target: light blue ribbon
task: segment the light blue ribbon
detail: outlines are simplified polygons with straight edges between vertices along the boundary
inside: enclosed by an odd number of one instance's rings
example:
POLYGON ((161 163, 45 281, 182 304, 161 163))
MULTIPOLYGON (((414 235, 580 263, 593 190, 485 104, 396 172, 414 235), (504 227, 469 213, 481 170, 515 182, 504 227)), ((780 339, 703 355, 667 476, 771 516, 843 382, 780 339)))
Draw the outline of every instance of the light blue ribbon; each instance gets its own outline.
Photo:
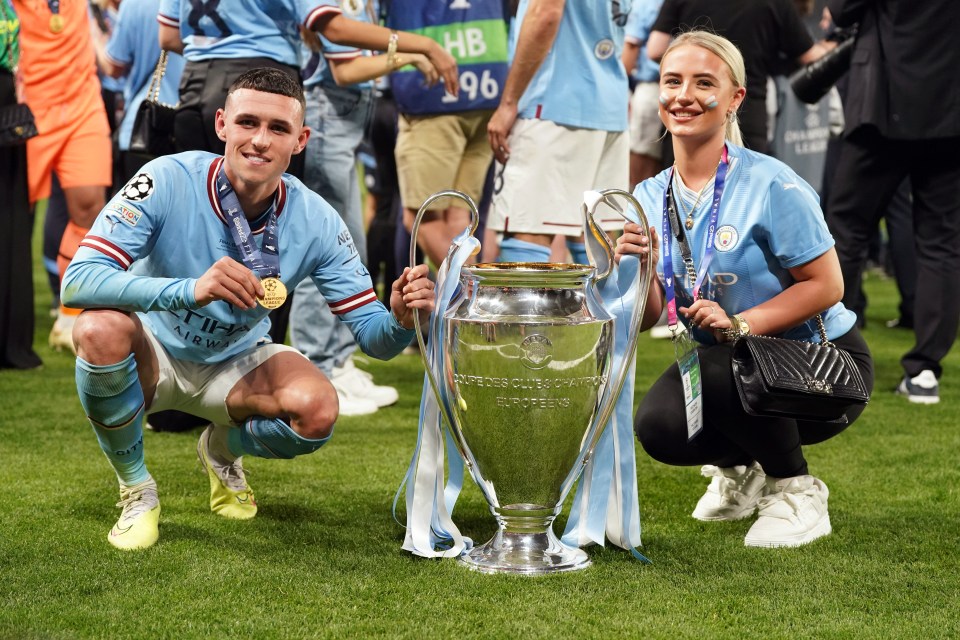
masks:
MULTIPOLYGON (((566 544, 578 546, 594 543, 603 546, 606 538, 618 547, 630 550, 635 557, 645 562, 651 562, 635 549, 641 544, 640 522, 633 425, 633 409, 635 366, 634 353, 629 353, 631 320, 640 290, 638 283, 639 259, 635 256, 623 255, 618 265, 614 264, 608 277, 598 282, 596 288, 606 309, 614 318, 613 354, 610 370, 615 374, 625 366, 625 359, 630 358, 624 382, 609 421, 585 467, 575 494, 562 540, 566 544)), ((585 237, 593 262, 597 263, 596 248, 591 242, 591 230, 586 228, 585 237)), ((631 208, 622 214, 632 222, 642 224, 631 208)))
POLYGON ((452 413, 444 384, 434 386, 430 379, 429 370, 442 375, 446 365, 443 350, 445 330, 442 317, 459 291, 460 271, 479 246, 479 241, 472 237, 469 228, 456 238, 449 254, 437 273, 435 312, 431 315, 429 342, 424 353, 429 369, 424 378, 417 442, 407 473, 394 498, 393 510, 395 519, 399 498, 405 487, 406 517, 406 533, 402 548, 422 557, 457 557, 474 546, 472 540, 463 536, 453 522, 451 515, 462 487, 464 463, 450 431, 443 428, 442 410, 449 423, 452 413), (444 488, 444 443, 449 452, 448 479, 444 488))

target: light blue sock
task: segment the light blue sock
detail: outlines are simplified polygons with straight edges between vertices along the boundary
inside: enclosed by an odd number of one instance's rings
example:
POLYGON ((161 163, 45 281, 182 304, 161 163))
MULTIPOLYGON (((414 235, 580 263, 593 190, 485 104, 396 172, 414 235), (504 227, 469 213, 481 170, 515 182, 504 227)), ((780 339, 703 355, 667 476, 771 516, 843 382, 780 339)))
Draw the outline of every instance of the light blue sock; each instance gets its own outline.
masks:
POLYGON ((332 433, 325 438, 317 439, 308 439, 301 436, 282 420, 256 416, 247 419, 239 429, 230 429, 227 438, 227 444, 232 454, 238 457, 247 454, 263 458, 275 458, 288 459, 312 453, 320 448, 332 437, 332 433))
POLYGON ((137 375, 136 362, 132 354, 121 362, 104 366, 93 365, 78 357, 76 361, 76 385, 81 403, 97 437, 101 448, 116 472, 121 483, 128 486, 145 481, 150 477, 144 462, 142 422, 144 410, 144 397, 137 375))
POLYGON ((572 261, 577 264, 590 265, 585 243, 570 240, 566 240, 566 244, 567 248, 571 255, 572 261))
POLYGON ((506 238, 501 241, 498 262, 548 262, 550 255, 550 248, 534 243, 513 238, 506 238))

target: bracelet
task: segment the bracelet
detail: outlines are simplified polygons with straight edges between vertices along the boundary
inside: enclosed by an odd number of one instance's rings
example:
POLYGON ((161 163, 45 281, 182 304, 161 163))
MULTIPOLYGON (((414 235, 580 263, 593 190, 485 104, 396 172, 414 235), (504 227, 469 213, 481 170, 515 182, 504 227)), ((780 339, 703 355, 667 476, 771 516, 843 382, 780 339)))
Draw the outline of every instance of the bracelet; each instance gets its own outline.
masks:
POLYGON ((396 53, 398 45, 399 35, 396 31, 391 31, 386 54, 386 63, 388 71, 393 71, 396 67, 396 53))

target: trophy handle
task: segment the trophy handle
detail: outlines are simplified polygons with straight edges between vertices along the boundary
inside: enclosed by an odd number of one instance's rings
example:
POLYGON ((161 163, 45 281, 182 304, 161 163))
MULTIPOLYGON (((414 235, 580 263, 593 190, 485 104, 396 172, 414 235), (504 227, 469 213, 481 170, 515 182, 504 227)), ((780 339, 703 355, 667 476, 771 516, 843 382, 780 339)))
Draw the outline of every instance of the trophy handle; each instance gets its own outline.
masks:
MULTIPOLYGON (((409 253, 409 264, 412 269, 416 264, 417 241, 421 222, 424 215, 429 209, 429 205, 441 198, 448 197, 458 198, 466 202, 469 208, 471 216, 470 224, 454 241, 449 250, 444 263, 446 264, 459 246, 458 242, 464 235, 473 236, 479 226, 480 218, 478 207, 470 196, 457 190, 445 190, 433 194, 423 202, 416 215, 411 230, 411 239, 409 253)), ((423 338, 419 313, 413 313, 416 336, 422 361, 433 393, 439 404, 440 411, 450 428, 456 431, 456 424, 450 411, 447 399, 441 392, 441 387, 437 383, 429 360, 429 356, 423 338)), ((453 438, 464 459, 470 464, 471 459, 463 449, 458 437, 453 438)), ((433 314, 443 314, 446 310, 437 305, 433 314)), ((438 272, 443 272, 443 265, 439 265, 438 272)))
MULTIPOLYGON (((597 224, 594 217, 597 207, 602 203, 606 204, 628 221, 640 224, 645 230, 649 229, 649 222, 641 205, 631 193, 621 189, 607 189, 600 191, 589 191, 584 194, 585 237, 588 253, 596 263, 598 281, 607 278, 615 269, 613 243, 607 234, 597 224), (637 216, 632 218, 614 199, 614 195, 626 199, 637 216)), ((653 267, 652 255, 649 251, 641 260, 645 262, 638 270, 631 285, 639 290, 631 315, 625 355, 613 383, 607 386, 600 403, 600 413, 588 445, 583 456, 583 462, 588 461, 600 437, 616 406, 616 400, 621 393, 630 364, 634 359, 639 330, 651 281, 649 275, 653 267)))

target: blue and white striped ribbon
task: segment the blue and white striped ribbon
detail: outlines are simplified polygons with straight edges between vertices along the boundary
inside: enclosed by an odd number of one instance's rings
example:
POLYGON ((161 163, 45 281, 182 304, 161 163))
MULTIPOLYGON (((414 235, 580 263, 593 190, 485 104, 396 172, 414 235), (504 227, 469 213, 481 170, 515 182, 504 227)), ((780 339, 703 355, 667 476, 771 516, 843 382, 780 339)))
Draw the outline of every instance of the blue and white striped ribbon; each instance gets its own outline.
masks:
MULTIPOLYGON (((583 471, 573 502, 562 540, 566 544, 578 546, 594 543, 603 546, 606 538, 618 547, 629 550, 640 560, 650 562, 636 550, 641 543, 640 521, 633 426, 633 409, 635 366, 634 353, 628 353, 631 318, 640 290, 637 277, 640 264, 638 257, 623 255, 618 265, 614 265, 608 277, 598 282, 596 287, 606 309, 614 318, 614 350, 610 370, 614 375, 622 369, 628 357, 629 362, 622 388, 609 421, 583 471)), ((631 222, 642 224, 629 207, 624 214, 631 222)), ((589 228, 585 233, 589 253, 591 236, 589 228)))
MULTIPOLYGON (((435 388, 442 397, 438 402, 429 374, 425 372, 421 404, 417 443, 405 477, 395 497, 393 509, 395 516, 399 497, 406 485, 405 500, 407 509, 405 538, 402 548, 422 557, 456 557, 473 547, 472 539, 463 537, 450 516, 462 488, 464 463, 449 429, 443 430, 441 410, 449 421, 452 416, 445 388, 441 381, 435 388), (444 452, 445 444, 449 455, 447 484, 444 488, 444 452)), ((469 258, 479 248, 479 242, 466 230, 454 240, 453 248, 437 273, 435 312, 431 315, 429 340, 425 354, 430 371, 442 376, 445 369, 443 349, 444 335, 443 316, 458 291, 461 270, 469 258)))

